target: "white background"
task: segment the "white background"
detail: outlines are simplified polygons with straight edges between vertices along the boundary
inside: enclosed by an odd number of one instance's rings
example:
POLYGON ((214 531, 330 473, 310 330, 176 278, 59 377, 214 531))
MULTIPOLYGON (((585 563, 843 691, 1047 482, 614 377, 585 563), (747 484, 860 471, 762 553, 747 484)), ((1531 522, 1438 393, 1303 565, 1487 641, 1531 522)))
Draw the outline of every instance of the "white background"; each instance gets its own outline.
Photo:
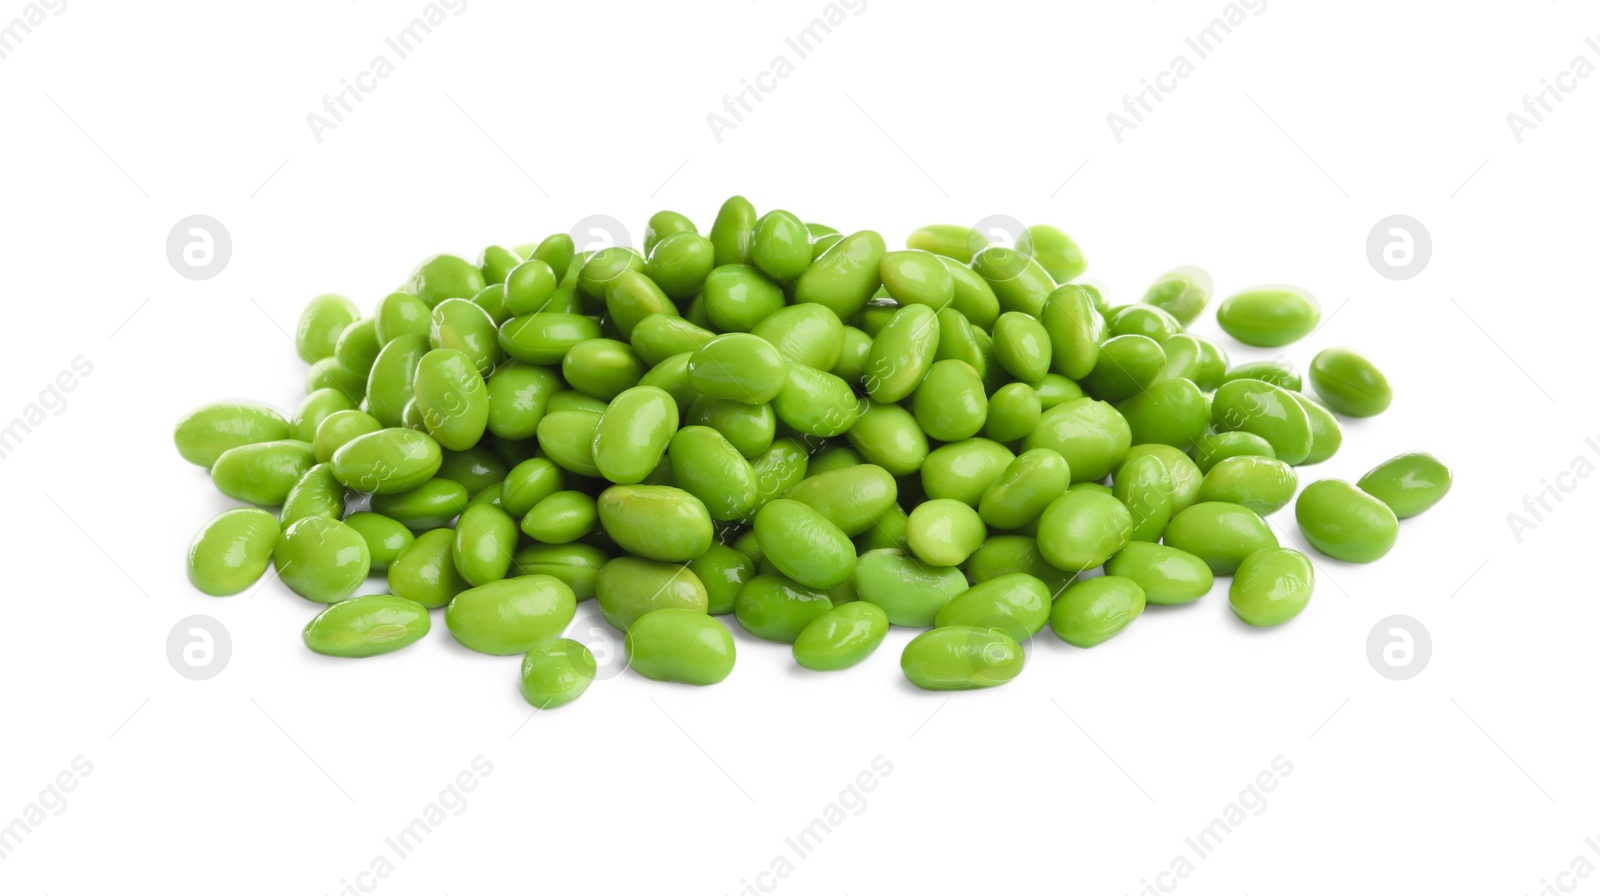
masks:
MULTIPOLYGON (((1596 485, 1569 472, 1600 462, 1593 370, 1597 78, 1584 79, 1519 143, 1505 117, 1584 54, 1600 18, 1581 3, 1272 2, 1247 19, 1119 143, 1105 117, 1171 64, 1225 3, 865 3, 801 61, 784 43, 824 9, 823 2, 471 4, 448 18, 319 143, 305 120, 424 8, 423 2, 119 3, 69 0, 1 59, 5 335, 0 421, 21 415, 78 355, 94 366, 0 465, 6 512, 0 826, 21 815, 78 756, 93 767, 0 862, 0 891, 58 896, 146 888, 177 894, 610 892, 887 894, 913 892, 1470 893, 1600 892, 1600 880, 1564 876, 1600 829, 1600 766, 1594 762, 1594 554, 1596 485), (725 684, 698 690, 624 675, 596 683, 578 704, 532 718, 514 687, 518 660, 468 654, 443 629, 399 654, 355 663, 310 655, 298 633, 317 608, 275 583, 238 598, 208 599, 186 584, 182 556, 197 527, 230 504, 172 450, 171 425, 191 405, 249 395, 291 411, 305 370, 284 333, 312 294, 337 290, 369 308, 427 254, 533 241, 601 212, 637 228, 659 207, 690 213, 703 227, 732 192, 847 230, 872 227, 898 243, 916 225, 1005 214, 1072 232, 1115 301, 1132 301, 1167 267, 1203 264, 1224 293, 1257 282, 1296 282, 1321 297, 1326 324, 1286 356, 1302 368, 1326 344, 1357 346, 1386 369, 1397 397, 1385 416, 1345 425, 1345 449, 1301 478, 1352 478, 1400 451, 1432 450, 1455 468, 1455 490, 1369 567, 1317 559, 1318 590, 1307 611, 1283 629, 1248 631, 1230 615, 1224 585, 1192 607, 1150 611, 1111 643, 1083 652, 1043 632, 1020 679, 998 690, 950 695, 916 692, 896 668, 905 630, 851 672, 803 674, 784 648, 738 634, 739 666, 725 684), (1378 276, 1364 248, 1374 222, 1397 212, 1423 221, 1435 247, 1426 271, 1403 283, 1378 276), (215 216, 232 234, 232 262, 213 280, 182 279, 164 254, 172 224, 193 213, 215 216), (191 682, 169 666, 165 640, 177 621, 211 615, 232 633, 232 660, 216 679, 191 682), (493 769, 387 878, 357 875, 478 756, 493 769), (1412 616, 1432 634, 1432 659, 1417 678, 1392 682, 1368 663, 1367 634, 1392 614, 1412 616), (1185 846, 1281 755, 1293 769, 1204 860, 1185 846), (785 846, 880 756, 893 767, 806 859, 785 846), (742 122, 715 139, 706 117, 783 53, 795 66, 742 122), (1549 483, 1564 499, 1536 522, 1522 506, 1549 483), (787 878, 759 877, 782 854, 795 864, 787 878), (1157 879, 1182 853, 1193 873, 1157 879)), ((1288 511, 1274 518, 1287 543, 1305 547, 1288 511)), ((1273 356, 1226 342, 1236 362, 1273 356)), ((0 24, 28 7, 2 0, 0 24)))

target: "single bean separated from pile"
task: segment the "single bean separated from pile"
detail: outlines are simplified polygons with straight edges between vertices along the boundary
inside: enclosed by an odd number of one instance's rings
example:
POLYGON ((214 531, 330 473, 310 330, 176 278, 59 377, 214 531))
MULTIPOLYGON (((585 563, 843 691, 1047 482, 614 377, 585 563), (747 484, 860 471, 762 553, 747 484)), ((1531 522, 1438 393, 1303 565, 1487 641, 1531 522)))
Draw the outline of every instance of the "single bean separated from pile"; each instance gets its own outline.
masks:
MULTIPOLYGON (((1072 647, 1091 648, 1119 634, 1150 605, 1191 604, 1229 575, 1231 608, 1246 625, 1280 626, 1304 610, 1315 586, 1311 560, 1281 544, 1264 517, 1290 505, 1315 550, 1343 562, 1372 562, 1393 548, 1402 520, 1435 505, 1451 488, 1450 469, 1429 454, 1401 454, 1352 483, 1323 479, 1300 490, 1297 468, 1331 458, 1343 442, 1338 416, 1371 416, 1389 408, 1394 393, 1381 370, 1351 349, 1325 349, 1310 366, 1308 397, 1298 371, 1280 360, 1231 366, 1220 344, 1185 332, 1211 301, 1211 277, 1193 266, 1163 274, 1138 303, 1110 308, 1097 287, 1074 282, 1086 269, 1079 247, 1060 229, 1032 226, 1009 248, 966 226, 929 225, 892 252, 876 231, 840 232, 734 196, 703 235, 688 217, 665 210, 649 219, 642 245, 579 253, 568 235, 484 251, 477 264, 446 254, 429 259, 367 316, 338 294, 314 297, 295 328, 308 394, 290 418, 254 402, 224 401, 197 408, 177 423, 176 448, 226 495, 245 504, 206 523, 188 551, 189 580, 209 596, 244 592, 273 565, 288 588, 327 607, 304 627, 305 645, 328 656, 365 657, 399 650, 430 633, 430 609, 442 609, 447 631, 469 650, 522 657, 520 691, 531 705, 550 709, 576 700, 597 676, 594 654, 561 634, 588 599, 622 633, 630 668, 649 679, 705 685, 723 681, 736 665, 728 613, 755 638, 791 645, 796 663, 817 672, 843 670, 871 656, 892 625, 929 629, 906 645, 900 665, 915 686, 939 690, 996 687, 1022 673, 1027 642, 1046 627, 1072 647), (372 573, 385 575, 389 593, 357 596, 372 573)), ((1321 308, 1302 288, 1264 285, 1221 300, 1216 321, 1227 334, 1250 346, 1285 346, 1316 330, 1321 308)))

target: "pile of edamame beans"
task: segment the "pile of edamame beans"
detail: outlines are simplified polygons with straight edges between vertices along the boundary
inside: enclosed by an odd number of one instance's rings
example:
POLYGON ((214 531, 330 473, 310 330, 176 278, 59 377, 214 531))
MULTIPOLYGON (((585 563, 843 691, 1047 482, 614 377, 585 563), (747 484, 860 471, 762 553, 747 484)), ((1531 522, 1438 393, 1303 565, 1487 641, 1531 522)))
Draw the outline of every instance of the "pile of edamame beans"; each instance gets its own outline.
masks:
MULTIPOLYGON (((288 419, 264 405, 226 401, 197 408, 177 424, 176 448, 242 504, 205 524, 188 552, 189 579, 206 595, 239 594, 273 568, 288 588, 325 607, 303 630, 305 645, 321 654, 358 658, 396 651, 427 635, 435 608, 462 646, 493 655, 522 656, 521 693, 547 709, 576 700, 597 674, 592 652, 562 634, 587 599, 622 633, 630 669, 650 679, 704 685, 724 680, 736 662, 727 616, 757 639, 792 645, 793 661, 813 671, 845 670, 874 652, 892 625, 927 629, 904 648, 903 674, 923 689, 999 686, 1022 672, 1025 643, 1046 628, 1072 646, 1090 648, 1118 634, 1149 606, 1195 602, 1227 575, 1232 609, 1249 626, 1280 626, 1306 607, 1315 583, 1310 559, 1281 544, 1265 517, 1291 503, 1308 543, 1331 558, 1365 564, 1391 550, 1402 518, 1427 510, 1450 489, 1450 470, 1429 454, 1400 454, 1353 483, 1322 479, 1298 491, 1297 468, 1327 460, 1341 446, 1340 416, 1369 417, 1388 408, 1392 390, 1378 367, 1345 348, 1318 353, 1307 378, 1280 361, 1232 365, 1220 344, 1184 332, 1211 302, 1210 277, 1186 267, 1161 276, 1139 303, 1113 307, 1079 278, 1086 266, 1078 246, 1056 227, 1030 226, 1012 246, 997 246, 972 228, 936 224, 913 232, 899 251, 870 229, 846 235, 733 196, 704 235, 687 216, 664 210, 651 218, 641 246, 578 252, 566 233, 514 248, 490 246, 476 264, 449 254, 430 259, 368 316, 337 294, 311 300, 294 337, 307 371, 305 399, 288 419), (358 595, 373 574, 386 576, 388 593, 358 595)), ((1247 346, 1283 346, 1312 333, 1321 318, 1316 300, 1295 287, 1258 287, 1228 296, 1215 310, 1222 330, 1247 346)))

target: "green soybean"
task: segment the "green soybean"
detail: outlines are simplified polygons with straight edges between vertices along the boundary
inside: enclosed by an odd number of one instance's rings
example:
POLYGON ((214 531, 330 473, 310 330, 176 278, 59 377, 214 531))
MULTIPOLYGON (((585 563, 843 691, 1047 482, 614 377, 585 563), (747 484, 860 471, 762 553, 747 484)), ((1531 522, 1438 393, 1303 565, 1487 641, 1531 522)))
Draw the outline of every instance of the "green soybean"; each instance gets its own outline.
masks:
POLYGON ((1408 453, 1396 456, 1378 465, 1361 477, 1357 484, 1360 490, 1380 500, 1392 510, 1397 518, 1402 519, 1417 515, 1439 502, 1451 490, 1452 476, 1450 469, 1436 457, 1425 453, 1408 453))
POLYGON ((324 294, 316 297, 307 304, 298 320, 294 337, 297 351, 302 360, 311 363, 333 356, 338 338, 344 329, 352 323, 360 319, 360 312, 356 305, 345 297, 334 294, 324 294))
POLYGON ((1152 455, 1142 455, 1128 460, 1117 472, 1113 482, 1113 497, 1128 509, 1132 525, 1130 540, 1137 542, 1153 542, 1159 540, 1172 514, 1172 483, 1164 463, 1152 455))
POLYGON ((855 587, 860 600, 875 604, 884 610, 893 625, 925 627, 932 625, 939 609, 967 588, 967 580, 960 570, 952 567, 934 567, 893 548, 866 551, 857 561, 854 576, 855 587))
POLYGON ((412 601, 389 595, 367 595, 328 606, 303 628, 302 638, 308 648, 319 654, 342 657, 366 657, 393 652, 417 641, 427 634, 430 628, 430 620, 426 608, 412 601))
POLYGON ((866 402, 855 424, 845 434, 851 445, 869 462, 881 466, 894 476, 905 476, 918 471, 930 453, 926 434, 919 428, 912 413, 899 405, 891 403, 866 402))
POLYGON ((925 305, 937 312, 950 304, 954 297, 955 283, 950 271, 936 254, 912 249, 901 251, 886 252, 880 263, 881 280, 889 295, 902 305, 925 305))
POLYGON ((180 419, 174 430, 174 441, 180 455, 190 463, 209 468, 228 450, 245 445, 284 440, 291 437, 290 425, 278 412, 263 405, 244 402, 217 402, 193 409, 180 419))
POLYGON ((755 576, 755 562, 738 550, 723 544, 713 544, 700 556, 689 563, 688 567, 702 583, 708 598, 707 612, 713 615, 722 615, 733 611, 738 593, 746 582, 755 576))
POLYGON ((882 467, 872 464, 861 463, 834 470, 813 473, 785 493, 783 498, 809 505, 846 535, 853 537, 869 530, 880 517, 893 506, 898 496, 896 480, 882 467))
POLYGON ((974 436, 983 428, 987 418, 989 404, 982 379, 968 363, 958 360, 943 360, 934 362, 913 395, 913 414, 918 424, 928 436, 944 441, 957 441, 974 436))
POLYGON ((1310 381, 1318 396, 1335 412, 1353 417, 1375 416, 1388 408, 1393 398, 1392 390, 1384 374, 1366 358, 1348 349, 1330 348, 1319 352, 1312 361, 1310 368, 1310 381))
POLYGON ((1144 302, 1162 309, 1170 314, 1183 326, 1187 326, 1197 318, 1209 301, 1212 290, 1212 278, 1202 269, 1191 266, 1184 266, 1165 273, 1150 286, 1143 297, 1144 302))
POLYGON ((370 569, 370 552, 361 534, 340 521, 321 517, 308 517, 286 527, 274 548, 273 557, 280 580, 296 593, 319 603, 335 603, 348 597, 365 581, 370 569))
POLYGON ((981 495, 978 510, 983 522, 998 529, 1019 529, 1037 520, 1049 504, 1064 493, 1070 482, 1070 472, 1067 462, 1055 451, 1041 448, 1023 452, 1010 462, 1002 473, 981 495))
POLYGON ((471 650, 492 655, 512 655, 525 653, 536 644, 559 635, 575 615, 576 602, 572 590, 562 581, 547 575, 527 575, 492 582, 462 591, 450 600, 445 613, 447 627, 459 643, 471 650))
POLYGON ((431 309, 447 298, 470 298, 484 288, 486 281, 480 268, 460 257, 442 253, 427 260, 416 269, 404 290, 417 296, 431 309))
POLYGON ((708 235, 714 247, 714 260, 717 265, 734 264, 748 264, 752 257, 755 230, 758 217, 753 205, 742 196, 735 195, 724 202, 717 214, 708 235))
POLYGON ((445 607, 456 594, 469 587, 456 569, 453 559, 453 532, 448 529, 435 529, 416 536, 414 541, 400 552, 387 570, 387 583, 391 593, 430 608, 445 607))
POLYGON ((702 345, 691 354, 688 365, 689 383, 702 395, 757 405, 771 401, 784 386, 786 365, 782 357, 772 345, 759 337, 746 333, 729 333, 715 337, 702 345))
POLYGON ((1392 548, 1398 536, 1398 519, 1396 513, 1384 502, 1347 482, 1329 479, 1315 482, 1307 486, 1296 500, 1295 516, 1303 533, 1314 548, 1330 557, 1354 563, 1366 563, 1379 559, 1392 548))
POLYGON ((1289 344, 1311 333, 1320 321, 1320 306, 1310 294, 1295 287, 1267 286, 1248 289, 1229 296, 1217 307, 1217 322, 1226 333, 1244 344, 1261 347, 1276 347, 1289 344))
POLYGON ((737 656, 731 632, 719 620, 693 609, 665 608, 643 615, 627 630, 624 645, 631 669, 652 680, 700 685, 720 683, 732 672, 737 656))
POLYGON ((812 257, 810 232, 795 214, 781 210, 774 210, 757 219, 750 252, 751 262, 765 274, 781 284, 793 281, 809 266, 812 257))
POLYGON ((887 634, 889 621, 884 611, 874 604, 858 600, 842 604, 815 617, 805 626, 794 640, 792 651, 797 663, 805 668, 816 671, 838 671, 858 664, 877 649, 887 634))
POLYGON ((1163 534, 1163 542, 1167 545, 1200 558, 1217 575, 1232 575, 1244 558, 1254 551, 1278 546, 1278 539, 1264 520, 1253 511, 1238 504, 1210 501, 1197 503, 1174 516, 1163 534))
POLYGON ((1233 457, 1250 456, 1268 458, 1275 458, 1273 447, 1267 440, 1253 433, 1242 431, 1231 431, 1218 433, 1209 433, 1196 440, 1194 461, 1202 473, 1209 473, 1212 468, 1222 461, 1233 457))
POLYGON ((1039 550, 1037 540, 1029 535, 999 535, 989 538, 968 560, 964 569, 974 582, 982 582, 1013 573, 1025 573, 1043 582, 1054 597, 1076 579, 1076 575, 1057 569, 1047 561, 1039 550))
POLYGON ((958 500, 947 498, 937 498, 920 503, 908 516, 906 539, 912 553, 925 562, 935 566, 959 566, 981 545, 987 534, 983 520, 971 506, 958 500))
POLYGON ((435 475, 443 461, 440 444, 427 434, 404 428, 388 428, 376 432, 358 436, 335 451, 331 462, 334 475, 346 486, 357 491, 375 494, 389 494, 412 490, 435 475))
POLYGON ((275 440, 243 445, 229 449, 221 454, 211 468, 211 479, 220 492, 233 499, 261 506, 281 505, 292 488, 316 462, 313 447, 306 442, 294 440, 275 440))
POLYGON ((935 627, 958 626, 984 627, 1002 630, 1015 641, 1022 643, 1038 633, 1048 623, 1052 606, 1050 589, 1043 581, 1025 573, 1010 573, 978 583, 952 599, 939 610, 935 618, 935 627))
POLYGON ((785 575, 803 585, 818 589, 833 588, 852 576, 857 558, 854 547, 846 534, 810 505, 794 500, 779 499, 769 502, 758 511, 754 519, 754 530, 764 558, 785 575))
POLYGON ((1247 624, 1261 627, 1281 625, 1298 615, 1306 607, 1314 588, 1314 574, 1312 564, 1303 554, 1288 548, 1271 548, 1257 551, 1247 556, 1236 571, 1229 593, 1230 606, 1238 617, 1247 624))
POLYGON ((848 320, 862 309, 881 285, 881 262, 887 251, 883 238, 874 231, 859 231, 843 238, 814 260, 793 285, 794 302, 799 303, 816 303, 828 308, 842 321, 848 320))
POLYGON ((462 512, 456 525, 452 557, 457 569, 468 584, 475 586, 505 578, 512 561, 517 539, 517 524, 506 512, 491 504, 476 504, 468 507, 462 512))
POLYGON ((1087 648, 1097 646, 1120 632, 1143 612, 1148 600, 1143 590, 1134 580, 1113 575, 1106 575, 1078 582, 1067 589, 1053 605, 1049 620, 1052 630, 1064 641, 1076 647, 1087 648))
POLYGON ((1214 576, 1209 566, 1199 557, 1171 546, 1146 542, 1132 542, 1107 562, 1105 569, 1107 575, 1132 580, 1143 590, 1147 603, 1159 605, 1179 605, 1193 602, 1209 592, 1214 582, 1214 576))
POLYGON ((515 575, 549 575, 566 583, 573 591, 578 602, 595 598, 598 572, 610 558, 605 551, 595 546, 581 543, 571 543, 562 545, 531 544, 518 551, 514 557, 512 570, 515 575))
POLYGON ((674 482, 702 502, 713 520, 724 522, 746 519, 754 513, 760 500, 760 491, 755 470, 747 459, 717 430, 702 426, 687 426, 672 436, 668 454, 674 482))
POLYGON ((993 687, 1010 681, 1020 674, 1025 663, 1024 651, 1015 640, 997 629, 957 625, 932 629, 911 640, 903 651, 901 662, 902 671, 913 684, 926 690, 963 690, 993 687))
POLYGON ((1022 440, 1023 451, 1046 447, 1055 451, 1067 461, 1074 482, 1101 480, 1123 463, 1132 444, 1131 431, 1126 420, 1110 404, 1085 397, 1066 401, 1044 412, 1037 428, 1022 440))
POLYGON ((462 299, 451 299, 442 302, 432 310, 429 337, 430 345, 435 349, 449 349, 459 351, 470 360, 481 376, 486 376, 503 357, 503 351, 499 345, 497 325, 485 310, 473 302, 462 299))
POLYGON ((345 489, 334 476, 329 465, 319 463, 308 470, 296 483, 285 497, 280 513, 280 525, 285 527, 300 519, 316 516, 339 520, 343 516, 345 508, 345 489))
POLYGON ((386 572, 404 550, 412 544, 415 538, 411 531, 399 521, 375 512, 361 511, 350 515, 343 520, 347 525, 359 533, 368 546, 371 572, 386 572))
POLYGON ((220 514, 205 525, 191 543, 187 557, 188 579, 199 591, 212 596, 229 596, 243 591, 258 580, 271 560, 280 532, 279 522, 270 512, 254 508, 237 508, 220 514))
POLYGON ((704 504, 688 492, 674 487, 645 485, 614 485, 602 492, 597 501, 600 525, 619 547, 632 554, 654 560, 683 563, 695 559, 710 546, 714 532, 711 518, 704 504))
POLYGON ((553 709, 573 702, 585 692, 596 676, 597 664, 592 652, 584 645, 571 639, 559 638, 532 645, 524 656, 520 672, 520 691, 529 704, 541 710, 553 709))
POLYGON ((1055 283, 1066 283, 1080 276, 1086 268, 1086 262, 1080 248, 1066 233, 1052 226, 1035 224, 1028 227, 1018 236, 1017 247, 1019 252, 1030 256, 1046 270, 1055 283))
POLYGON ((1311 452, 1313 441, 1310 419, 1303 407, 1288 391, 1266 382, 1246 379, 1229 382, 1219 387, 1213 399, 1211 414, 1212 425, 1218 432, 1245 431, 1259 435, 1271 445, 1277 459, 1291 465, 1301 463, 1311 452))
POLYGON ((644 273, 659 286, 665 294, 676 300, 689 299, 701 291, 708 276, 716 265, 715 246, 710 239, 690 231, 670 234, 647 250, 647 259, 644 273))
POLYGON ((844 347, 845 326, 835 314, 824 306, 815 304, 798 304, 784 307, 764 317, 749 331, 772 344, 787 361, 829 372, 838 362, 844 347))
POLYGON ((616 395, 599 418, 593 434, 592 453, 595 467, 602 476, 614 483, 628 485, 640 482, 655 468, 678 429, 679 417, 677 406, 669 393, 652 386, 635 386, 616 395))
POLYGON ((1049 563, 1061 570, 1076 573, 1099 566, 1129 543, 1133 533, 1133 519, 1128 509, 1114 497, 1092 491, 1069 491, 1045 507, 1039 521, 1038 545, 1041 553, 1049 563))
POLYGON ((1293 469, 1281 461, 1267 457, 1239 456, 1224 459, 1214 465, 1202 481, 1199 500, 1227 502, 1241 505, 1264 516, 1283 508, 1293 499, 1298 480, 1293 469))
POLYGON ((834 607, 826 591, 807 587, 783 576, 759 575, 746 582, 741 588, 735 600, 734 613, 740 624, 745 630, 762 639, 784 643, 793 643, 810 623, 834 607))
POLYGON ((470 494, 464 485, 452 480, 433 478, 408 491, 374 495, 371 502, 372 509, 401 523, 411 530, 420 531, 446 526, 469 506, 470 494))
POLYGON ((1185 453, 1172 446, 1152 443, 1131 446, 1126 456, 1129 460, 1146 454, 1157 456, 1166 468, 1172 485, 1172 510, 1173 516, 1197 502, 1203 475, 1192 459, 1185 453))
POLYGON ((939 326, 935 310, 923 305, 909 305, 896 311, 874 338, 867 364, 866 383, 868 395, 878 402, 899 402, 912 394, 932 366, 939 339, 939 326))
POLYGON ((709 595, 702 581, 689 567, 679 564, 624 556, 609 560, 600 568, 594 582, 597 603, 607 622, 616 628, 625 631, 640 617, 655 610, 670 607, 689 609, 703 613, 709 608, 709 595))

